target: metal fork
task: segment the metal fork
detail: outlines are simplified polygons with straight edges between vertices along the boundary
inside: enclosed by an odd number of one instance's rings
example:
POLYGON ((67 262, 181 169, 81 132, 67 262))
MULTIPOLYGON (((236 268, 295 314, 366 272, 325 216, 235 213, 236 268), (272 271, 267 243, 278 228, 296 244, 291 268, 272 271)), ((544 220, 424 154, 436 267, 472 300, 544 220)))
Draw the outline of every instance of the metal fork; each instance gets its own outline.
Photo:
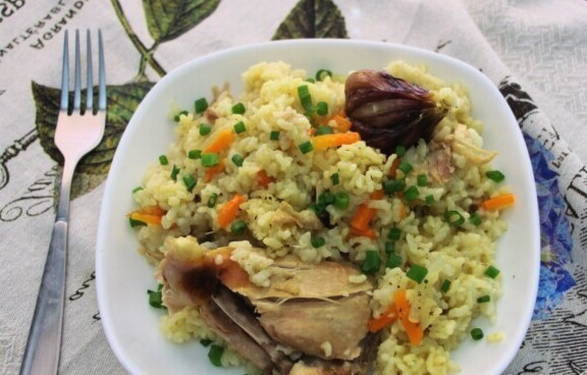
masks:
POLYGON ((85 108, 81 107, 81 80, 80 43, 79 30, 75 31, 74 99, 71 107, 69 101, 69 69, 68 32, 65 30, 63 51, 61 93, 60 108, 54 141, 64 158, 64 162, 58 207, 34 314, 22 363, 20 374, 56 374, 58 370, 61 345, 66 278, 68 224, 71 184, 75 168, 82 157, 98 145, 103 136, 106 117, 106 86, 104 54, 101 30, 98 30, 99 76, 98 110, 94 112, 93 93, 93 72, 90 30, 86 31, 87 55, 87 92, 85 108))

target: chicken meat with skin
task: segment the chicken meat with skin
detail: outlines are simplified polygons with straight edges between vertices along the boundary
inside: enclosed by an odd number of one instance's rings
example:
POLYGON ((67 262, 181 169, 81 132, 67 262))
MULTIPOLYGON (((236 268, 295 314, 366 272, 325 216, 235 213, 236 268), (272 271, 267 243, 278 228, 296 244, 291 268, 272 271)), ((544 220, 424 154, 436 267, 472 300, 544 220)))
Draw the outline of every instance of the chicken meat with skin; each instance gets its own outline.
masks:
POLYGON ((267 374, 299 375, 310 374, 353 375, 367 374, 370 366, 372 351, 365 349, 378 339, 368 332, 368 321, 371 315, 369 304, 369 293, 374 287, 355 266, 344 262, 324 261, 315 265, 304 264, 294 257, 277 258, 267 269, 271 286, 263 287, 251 283, 248 274, 231 256, 234 249, 230 246, 208 250, 199 245, 194 237, 175 238, 168 248, 159 270, 164 286, 164 303, 172 313, 188 306, 195 306, 199 309, 201 317, 212 331, 243 357, 267 374))

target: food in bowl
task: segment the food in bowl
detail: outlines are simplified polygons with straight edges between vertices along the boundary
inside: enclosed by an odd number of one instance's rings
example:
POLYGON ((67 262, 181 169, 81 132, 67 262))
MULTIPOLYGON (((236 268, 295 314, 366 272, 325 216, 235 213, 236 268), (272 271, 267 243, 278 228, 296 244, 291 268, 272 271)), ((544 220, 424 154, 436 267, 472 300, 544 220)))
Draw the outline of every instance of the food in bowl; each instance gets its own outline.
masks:
POLYGON ((322 69, 313 77, 282 62, 255 64, 244 73, 245 92, 238 100, 227 88, 215 89, 213 99, 197 99, 192 110, 175 111, 177 141, 149 167, 142 184, 132 192, 138 208, 129 215, 130 225, 136 228, 141 252, 156 268, 155 277, 161 286, 149 292, 150 305, 166 309, 160 325, 164 334, 175 343, 197 339, 210 348, 209 358, 215 366, 248 365, 250 373, 283 374, 446 374, 459 369, 450 359, 450 352, 464 339, 483 340, 484 332, 471 324, 478 315, 492 319, 500 292, 500 273, 495 261, 495 242, 508 227, 499 212, 513 204, 515 198, 502 184, 506 176, 490 166, 497 153, 483 149, 482 124, 471 117, 470 103, 465 89, 428 74, 425 68, 394 60, 384 71, 359 70, 343 77, 322 69))

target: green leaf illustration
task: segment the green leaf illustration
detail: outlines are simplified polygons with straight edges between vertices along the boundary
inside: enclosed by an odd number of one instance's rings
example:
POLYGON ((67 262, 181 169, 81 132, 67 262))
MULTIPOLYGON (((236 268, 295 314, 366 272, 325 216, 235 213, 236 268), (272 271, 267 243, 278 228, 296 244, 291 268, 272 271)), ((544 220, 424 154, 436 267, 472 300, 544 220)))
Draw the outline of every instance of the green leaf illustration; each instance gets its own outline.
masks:
POLYGON ((285 19, 280 25, 273 36, 272 40, 303 38, 348 38, 348 36, 345 24, 345 20, 335 3, 331 0, 300 0, 290 12, 285 19))
MULTIPOLYGON (((140 102, 154 84, 150 82, 136 82, 123 85, 108 85, 108 107, 107 120, 104 137, 99 145, 82 159, 78 165, 72 186, 72 197, 74 198, 91 190, 97 186, 103 181, 107 174, 116 148, 123 132, 134 111, 140 102)), ((46 153, 60 164, 63 164, 63 157, 53 142, 59 109, 60 90, 32 82, 32 90, 36 108, 36 117, 35 122, 41 144, 46 153)), ((94 89, 95 97, 94 102, 97 103, 97 88, 94 89)), ((85 98, 84 89, 81 96, 85 98)), ((70 94, 70 102, 74 95, 70 94)))
POLYGON ((148 29, 155 42, 159 43, 171 40, 188 31, 210 15, 218 6, 220 0, 143 0, 143 5, 147 22, 148 29))

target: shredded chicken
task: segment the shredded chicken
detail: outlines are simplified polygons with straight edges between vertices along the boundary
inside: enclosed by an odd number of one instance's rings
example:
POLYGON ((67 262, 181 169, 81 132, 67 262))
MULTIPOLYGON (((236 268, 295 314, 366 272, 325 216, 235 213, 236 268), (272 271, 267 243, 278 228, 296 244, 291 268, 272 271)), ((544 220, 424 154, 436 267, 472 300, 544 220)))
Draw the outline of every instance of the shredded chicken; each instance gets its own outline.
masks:
POLYGON ((429 153, 427 162, 430 175, 436 181, 440 183, 446 183, 451 177, 454 172, 455 168, 452 162, 452 157, 450 149, 451 147, 444 143, 436 145, 431 145, 431 152, 429 153))
POLYGON ((455 152, 465 157, 474 164, 479 165, 488 163, 493 160, 498 153, 493 151, 486 150, 480 147, 482 145, 476 143, 480 142, 480 138, 476 132, 472 129, 470 129, 463 125, 458 125, 454 133, 452 140, 452 147, 455 152))
POLYGON ((268 266, 275 268, 270 287, 260 287, 250 282, 248 273, 230 258, 233 250, 230 246, 209 250, 198 244, 197 239, 187 236, 172 239, 165 243, 167 251, 159 269, 159 277, 164 283, 163 301, 171 313, 176 312, 187 306, 197 306, 204 322, 234 350, 267 374, 280 375, 304 375, 317 374, 340 375, 367 375, 371 361, 367 360, 366 345, 374 339, 366 327, 371 315, 368 292, 374 288, 369 279, 359 283, 351 283, 348 279, 361 273, 355 267, 346 263, 327 261, 314 265, 303 264, 295 256, 278 259, 268 266))

